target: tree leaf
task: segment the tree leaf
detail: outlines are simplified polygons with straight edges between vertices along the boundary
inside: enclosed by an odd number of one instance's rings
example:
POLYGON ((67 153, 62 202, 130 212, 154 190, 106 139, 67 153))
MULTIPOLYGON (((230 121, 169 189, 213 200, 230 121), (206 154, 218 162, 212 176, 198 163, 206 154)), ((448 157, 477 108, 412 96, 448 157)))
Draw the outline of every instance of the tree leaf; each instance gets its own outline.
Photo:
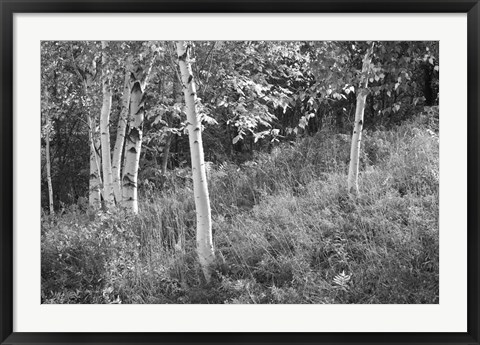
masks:
POLYGON ((242 138, 241 134, 239 134, 233 138, 232 143, 235 144, 240 140, 242 139, 242 138))

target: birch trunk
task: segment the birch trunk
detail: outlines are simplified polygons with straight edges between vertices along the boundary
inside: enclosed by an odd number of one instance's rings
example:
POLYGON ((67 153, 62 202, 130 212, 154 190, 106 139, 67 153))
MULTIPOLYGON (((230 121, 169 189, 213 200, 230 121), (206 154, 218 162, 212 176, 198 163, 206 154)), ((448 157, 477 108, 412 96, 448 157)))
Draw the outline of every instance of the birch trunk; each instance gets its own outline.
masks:
POLYGON ((130 115, 129 130, 126 136, 125 155, 125 163, 122 182, 123 206, 128 210, 134 213, 138 213, 138 195, 137 188, 138 172, 142 139, 143 135, 144 108, 143 101, 143 92, 140 81, 136 80, 131 90, 130 101, 130 115))
MULTIPOLYGON (((51 171, 50 148, 50 118, 48 112, 48 108, 46 112, 45 111, 46 117, 46 168, 47 180, 49 200, 49 210, 51 215, 54 215, 53 192, 53 189, 51 177, 51 171)), ((47 101, 48 99, 48 95, 46 91, 45 90, 45 95, 47 101)))
POLYGON ((104 202, 107 209, 113 208, 114 203, 113 184, 110 145, 110 139, 109 124, 112 101, 112 95, 108 79, 107 63, 105 55, 106 46, 106 42, 102 40, 102 86, 103 98, 100 119, 101 147, 102 161, 104 202))
POLYGON ((138 213, 138 173, 143 133, 143 123, 145 114, 144 109, 144 92, 156 55, 154 55, 146 72, 143 76, 139 75, 133 72, 131 74, 133 80, 130 95, 130 100, 129 107, 130 111, 129 126, 128 132, 125 137, 125 149, 124 168, 122 180, 122 192, 123 206, 134 214, 138 213))
POLYGON ((117 204, 122 204, 121 170, 121 161, 125 139, 125 135, 127 124, 127 119, 129 110, 130 96, 130 77, 128 69, 126 67, 124 87, 122 98, 122 107, 118 122, 116 139, 114 147, 112 162, 113 185, 113 189, 115 197, 117 204))
POLYGON ((368 73, 371 61, 371 55, 373 51, 373 43, 372 46, 367 52, 363 60, 362 73, 361 79, 357 94, 356 110, 354 127, 352 137, 350 157, 349 168, 347 183, 348 192, 352 194, 358 194, 359 189, 358 185, 359 163, 359 157, 361 146, 362 135, 366 98, 368 94, 368 73))
POLYGON ((47 176, 47 180, 49 195, 49 207, 50 213, 52 216, 55 212, 54 213, 53 194, 53 189, 51 177, 51 172, 50 151, 50 139, 49 130, 47 130, 46 137, 46 162, 47 176))
POLYGON ((88 116, 89 134, 90 158, 90 167, 89 190, 89 205, 94 209, 99 209, 101 206, 101 189, 102 183, 101 179, 100 156, 99 152, 100 148, 100 142, 97 127, 94 120, 91 116, 88 116))
POLYGON ((204 275, 207 281, 210 281, 211 275, 211 267, 214 261, 215 257, 212 234, 211 212, 204 159, 201 130, 201 121, 196 110, 196 94, 195 85, 190 62, 189 51, 189 46, 183 41, 178 41, 176 45, 182 81, 182 86, 185 99, 188 127, 194 189, 194 193, 197 222, 196 243, 197 241, 197 252, 204 275))

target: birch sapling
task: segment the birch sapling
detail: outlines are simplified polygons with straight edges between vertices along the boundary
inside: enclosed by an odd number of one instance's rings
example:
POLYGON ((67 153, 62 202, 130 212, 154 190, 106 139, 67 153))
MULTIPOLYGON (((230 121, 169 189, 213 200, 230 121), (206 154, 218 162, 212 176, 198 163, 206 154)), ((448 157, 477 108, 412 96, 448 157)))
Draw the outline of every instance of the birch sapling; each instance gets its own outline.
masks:
POLYGON ((363 60, 362 68, 359 86, 357 90, 357 97, 354 127, 352 137, 350 157, 349 168, 347 183, 348 192, 355 195, 358 194, 359 189, 358 185, 359 163, 359 157, 361 146, 362 135, 366 98, 368 94, 368 75, 371 63, 371 57, 373 53, 374 43, 372 45, 368 50, 363 60))

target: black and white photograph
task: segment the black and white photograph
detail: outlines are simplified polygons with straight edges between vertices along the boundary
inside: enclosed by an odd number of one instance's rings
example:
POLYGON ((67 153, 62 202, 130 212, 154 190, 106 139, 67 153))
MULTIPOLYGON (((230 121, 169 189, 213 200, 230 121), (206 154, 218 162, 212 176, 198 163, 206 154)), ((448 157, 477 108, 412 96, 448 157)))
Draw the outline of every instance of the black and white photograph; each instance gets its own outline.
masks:
POLYGON ((41 49, 41 304, 439 304, 439 45, 436 41, 65 41, 42 40, 41 49))

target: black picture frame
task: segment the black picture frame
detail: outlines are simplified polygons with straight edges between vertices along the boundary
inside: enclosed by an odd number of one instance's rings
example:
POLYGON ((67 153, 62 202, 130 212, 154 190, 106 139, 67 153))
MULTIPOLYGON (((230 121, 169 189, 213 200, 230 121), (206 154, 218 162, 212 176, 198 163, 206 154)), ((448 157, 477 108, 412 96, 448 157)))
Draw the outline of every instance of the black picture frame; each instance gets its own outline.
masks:
POLYGON ((398 0, 394 1, 374 0, 363 1, 343 0, 243 0, 222 1, 218 0, 192 0, 96 1, 92 0, 60 1, 52 0, 26 1, 0 0, 1 18, 1 72, 0 161, 0 247, 0 344, 119 344, 238 343, 260 344, 269 343, 306 343, 359 344, 376 343, 417 344, 479 344, 479 253, 480 245, 478 233, 479 227, 479 157, 480 138, 479 105, 480 87, 479 60, 480 4, 478 0, 398 0), (468 329, 466 333, 17 333, 13 332, 13 202, 14 198, 13 189, 14 174, 13 163, 13 14, 18 13, 67 13, 92 12, 105 13, 188 12, 204 13, 250 12, 267 13, 272 12, 295 13, 312 12, 335 13, 430 13, 452 12, 468 14, 468 179, 468 314, 468 329))

